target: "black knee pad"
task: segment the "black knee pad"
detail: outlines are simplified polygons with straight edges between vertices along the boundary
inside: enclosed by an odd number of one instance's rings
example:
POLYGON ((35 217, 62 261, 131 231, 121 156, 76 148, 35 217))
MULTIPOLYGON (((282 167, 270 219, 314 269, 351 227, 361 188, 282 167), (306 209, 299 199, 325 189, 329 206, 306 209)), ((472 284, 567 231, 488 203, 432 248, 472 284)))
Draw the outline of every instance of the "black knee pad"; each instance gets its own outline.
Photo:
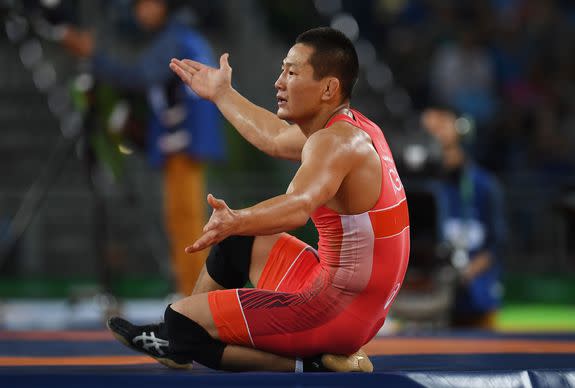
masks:
POLYGON ((245 286, 249 279, 249 271, 250 267, 252 250, 255 237, 251 236, 230 236, 212 247, 206 262, 206 267, 207 271, 214 281, 226 288, 240 288, 245 286))
POLYGON ((165 309, 164 320, 168 336, 170 350, 176 353, 187 356, 203 365, 213 369, 220 369, 222 357, 226 344, 213 338, 201 325, 179 313, 173 310, 170 305, 165 309))

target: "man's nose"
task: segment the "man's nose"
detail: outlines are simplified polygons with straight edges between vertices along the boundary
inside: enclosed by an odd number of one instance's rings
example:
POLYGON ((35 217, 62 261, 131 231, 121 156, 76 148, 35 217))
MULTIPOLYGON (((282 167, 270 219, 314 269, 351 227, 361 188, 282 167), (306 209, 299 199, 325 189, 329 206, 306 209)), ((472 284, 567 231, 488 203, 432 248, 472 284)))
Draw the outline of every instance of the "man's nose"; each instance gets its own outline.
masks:
POLYGON ((276 81, 274 85, 276 89, 281 90, 285 89, 285 84, 283 79, 283 75, 280 74, 280 75, 276 81))

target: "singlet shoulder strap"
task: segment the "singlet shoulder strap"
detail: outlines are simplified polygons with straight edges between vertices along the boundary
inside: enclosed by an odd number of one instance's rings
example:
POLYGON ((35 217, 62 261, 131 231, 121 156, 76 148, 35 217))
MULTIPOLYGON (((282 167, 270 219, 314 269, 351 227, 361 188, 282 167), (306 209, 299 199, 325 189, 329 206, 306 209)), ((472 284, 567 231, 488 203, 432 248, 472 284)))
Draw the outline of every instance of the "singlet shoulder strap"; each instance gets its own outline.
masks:
MULTIPOLYGON (((355 126, 359 126, 356 120, 348 115, 344 113, 340 113, 331 118, 328 122, 325 127, 329 127, 335 123, 336 122, 340 121, 344 121, 349 123, 355 126)), ((350 111, 355 115, 355 111, 351 110, 350 111)))

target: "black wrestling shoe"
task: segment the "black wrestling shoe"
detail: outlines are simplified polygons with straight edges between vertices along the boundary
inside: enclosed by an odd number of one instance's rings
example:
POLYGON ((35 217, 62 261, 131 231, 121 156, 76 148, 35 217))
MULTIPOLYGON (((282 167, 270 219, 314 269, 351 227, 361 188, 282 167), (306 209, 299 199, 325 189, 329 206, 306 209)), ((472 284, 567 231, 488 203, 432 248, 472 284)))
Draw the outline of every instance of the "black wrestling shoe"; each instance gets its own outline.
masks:
POLYGON ((160 324, 142 326, 134 325, 124 319, 117 317, 112 317, 107 322, 107 326, 117 340, 133 350, 143 353, 155 359, 162 364, 173 369, 187 369, 192 367, 192 362, 170 352, 168 340, 164 339, 165 335, 160 334, 160 324))

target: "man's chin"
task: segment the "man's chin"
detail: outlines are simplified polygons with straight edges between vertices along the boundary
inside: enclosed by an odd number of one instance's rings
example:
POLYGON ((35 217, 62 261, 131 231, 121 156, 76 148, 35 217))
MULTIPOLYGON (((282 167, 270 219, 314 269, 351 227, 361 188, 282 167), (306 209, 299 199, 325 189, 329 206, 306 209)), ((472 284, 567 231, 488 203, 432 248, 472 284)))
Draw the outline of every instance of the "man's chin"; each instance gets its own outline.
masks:
POLYGON ((276 112, 277 117, 283 120, 289 120, 289 114, 282 108, 278 108, 277 113, 276 112))

